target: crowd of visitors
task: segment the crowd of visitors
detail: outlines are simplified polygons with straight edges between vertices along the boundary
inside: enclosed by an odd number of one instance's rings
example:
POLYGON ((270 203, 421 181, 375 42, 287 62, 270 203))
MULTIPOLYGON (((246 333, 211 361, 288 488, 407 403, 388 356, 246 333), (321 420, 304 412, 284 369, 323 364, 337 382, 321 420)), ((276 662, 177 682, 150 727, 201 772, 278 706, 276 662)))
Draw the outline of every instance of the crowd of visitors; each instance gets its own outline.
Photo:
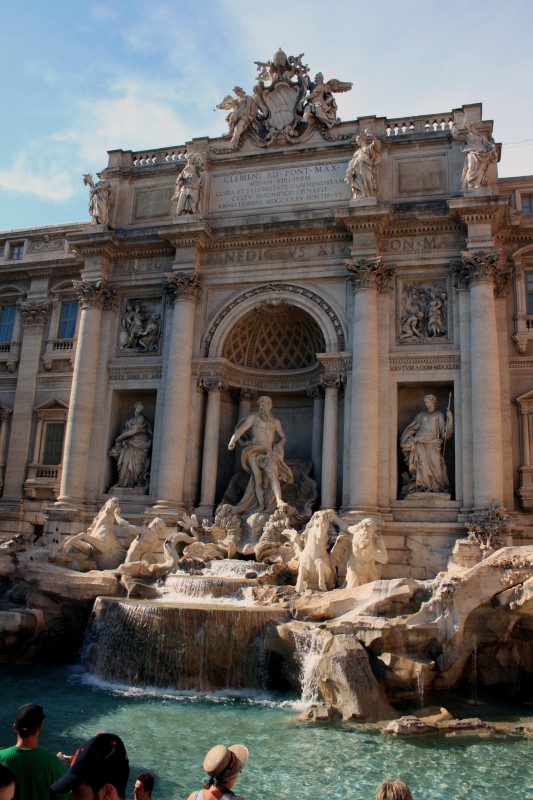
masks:
MULTIPOLYGON (((13 727, 16 737, 16 745, 0 750, 0 800, 125 800, 130 768, 126 748, 120 737, 112 733, 98 733, 80 746, 74 755, 51 754, 39 746, 39 739, 46 716, 42 707, 36 704, 24 704, 17 710, 13 727)), ((187 800, 245 800, 233 792, 233 787, 249 759, 249 749, 241 743, 229 746, 217 745, 209 750, 202 765, 207 776, 202 789, 191 792, 187 800)), ((402 780, 381 783, 377 791, 376 800, 413 800, 410 790, 402 780)), ((140 772, 136 778, 133 791, 134 800, 152 800, 155 778, 150 772, 140 772)))

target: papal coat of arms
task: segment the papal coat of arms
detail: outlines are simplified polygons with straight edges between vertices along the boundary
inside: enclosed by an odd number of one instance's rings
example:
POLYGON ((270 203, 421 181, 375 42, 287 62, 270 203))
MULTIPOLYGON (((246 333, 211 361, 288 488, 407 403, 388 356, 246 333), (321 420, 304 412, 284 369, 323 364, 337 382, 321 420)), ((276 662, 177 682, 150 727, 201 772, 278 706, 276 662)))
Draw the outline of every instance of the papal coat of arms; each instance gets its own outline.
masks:
POLYGON ((297 56, 288 56, 280 48, 269 62, 256 62, 258 74, 251 96, 238 86, 234 88, 234 96, 228 94, 216 108, 227 111, 228 132, 223 136, 230 139, 233 147, 238 148, 245 133, 249 134, 257 144, 265 146, 273 143, 284 144, 299 139, 315 125, 322 129, 332 128, 339 123, 334 93, 349 91, 353 83, 332 79, 325 82, 322 73, 318 73, 313 82, 309 77, 309 67, 302 63, 303 53, 297 56))

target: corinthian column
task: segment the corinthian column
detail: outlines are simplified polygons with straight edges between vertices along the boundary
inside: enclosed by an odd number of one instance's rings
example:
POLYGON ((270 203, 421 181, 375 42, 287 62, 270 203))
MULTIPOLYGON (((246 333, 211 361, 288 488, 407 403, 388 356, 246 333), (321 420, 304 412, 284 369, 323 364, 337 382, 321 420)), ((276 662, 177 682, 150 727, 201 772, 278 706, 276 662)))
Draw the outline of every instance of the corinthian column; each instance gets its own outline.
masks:
POLYGON ((478 251, 465 253, 459 263, 451 265, 461 282, 469 288, 470 302, 470 326, 472 429, 474 504, 476 508, 503 501, 502 415, 498 344, 496 320, 495 291, 501 290, 504 274, 497 268, 499 254, 495 252, 478 251))
POLYGON ((321 508, 336 508, 337 502, 338 444, 338 392, 342 382, 342 377, 335 375, 325 375, 320 378, 325 391, 323 433, 321 492, 321 508))
POLYGON ((226 387, 217 379, 212 380, 206 380, 202 382, 203 387, 208 393, 203 452, 200 505, 196 512, 202 516, 210 516, 214 510, 217 475, 218 453, 219 444, 221 391, 226 387))
POLYGON ((84 500, 88 463, 88 454, 90 450, 93 414, 97 382, 98 362, 101 357, 100 342, 103 310, 113 303, 116 289, 110 287, 101 280, 95 281, 73 281, 81 308, 79 329, 72 383, 68 418, 66 427, 61 487, 57 505, 78 507, 84 500))
POLYGON ((350 426, 350 464, 348 502, 348 510, 369 512, 377 510, 378 449, 379 443, 378 431, 379 353, 378 340, 379 334, 377 293, 388 291, 394 268, 383 266, 379 257, 374 259, 348 260, 346 264, 354 294, 353 317, 353 343, 350 426))
POLYGON ((153 509, 172 515, 180 514, 184 509, 183 495, 188 441, 192 377, 191 363, 193 347, 195 305, 199 294, 200 280, 196 272, 176 272, 166 276, 167 301, 173 308, 170 337, 165 355, 164 373, 165 379, 162 401, 162 425, 160 439, 160 452, 154 454, 153 462, 157 478, 157 501, 153 509))
POLYGON ((21 305, 24 328, 12 417, 10 441, 5 474, 4 500, 22 500, 23 485, 29 458, 29 448, 35 397, 36 377, 39 370, 39 359, 42 347, 43 332, 48 316, 48 302, 31 302, 21 305))

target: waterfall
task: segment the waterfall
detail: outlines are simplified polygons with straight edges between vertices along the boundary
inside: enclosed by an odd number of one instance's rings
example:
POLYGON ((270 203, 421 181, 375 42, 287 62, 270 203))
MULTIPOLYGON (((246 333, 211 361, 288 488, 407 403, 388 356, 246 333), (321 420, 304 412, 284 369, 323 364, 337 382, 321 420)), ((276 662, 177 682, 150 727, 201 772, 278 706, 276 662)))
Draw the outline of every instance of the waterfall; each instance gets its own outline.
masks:
POLYGON ((306 706, 316 703, 318 699, 318 689, 317 685, 318 667, 327 639, 319 634, 318 630, 307 627, 292 627, 292 633, 295 649, 295 655, 300 667, 300 673, 299 677, 301 689, 301 703, 306 706))
POLYGON ((268 637, 277 623, 288 620, 288 612, 279 607, 250 607, 186 604, 173 605, 168 603, 105 598, 97 598, 87 630, 84 645, 84 660, 89 671, 101 677, 134 685, 169 687, 188 690, 209 691, 222 688, 240 688, 263 689, 275 683, 277 659, 268 646, 268 637))
POLYGON ((253 604, 253 588, 256 584, 255 580, 250 580, 243 578, 180 574, 171 574, 159 589, 159 595, 168 602, 202 602, 227 602, 244 603, 248 605, 253 604))

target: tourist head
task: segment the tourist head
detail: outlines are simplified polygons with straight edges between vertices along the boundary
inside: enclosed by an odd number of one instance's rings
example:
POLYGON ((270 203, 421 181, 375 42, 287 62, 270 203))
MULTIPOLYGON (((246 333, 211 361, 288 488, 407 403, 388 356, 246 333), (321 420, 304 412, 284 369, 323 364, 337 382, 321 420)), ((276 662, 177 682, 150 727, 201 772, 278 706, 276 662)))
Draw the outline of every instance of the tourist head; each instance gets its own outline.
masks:
POLYGON ((154 786, 154 776, 148 772, 140 772, 137 776, 134 786, 134 796, 135 800, 148 800, 152 797, 152 793, 154 786))
POLYGON ((427 409, 431 411, 435 409, 437 402, 436 396, 432 394, 428 394, 424 396, 424 402, 426 406, 427 409))
POLYGON ((387 781, 382 783, 378 788, 376 796, 376 800, 413 800, 412 794, 407 784, 400 780, 393 781, 387 781))
POLYGON ((72 800, 114 800, 125 797, 126 787, 129 775, 129 764, 127 754, 123 742, 117 735, 110 733, 100 733, 83 744, 74 755, 69 771, 50 786, 51 790, 56 793, 65 793, 70 791, 72 800))
POLYGON ((209 777, 204 786, 208 788, 214 785, 220 788, 224 788, 231 789, 235 781, 247 762, 249 757, 249 751, 243 744, 236 744, 228 747, 224 745, 218 745, 209 750, 204 760, 203 767, 209 777))
POLYGON ((15 784, 16 777, 13 771, 5 763, 0 763, 0 800, 14 800, 15 784))
POLYGON ((14 729, 17 734, 22 738, 26 738, 33 735, 41 729, 45 715, 43 708, 37 704, 24 704, 18 708, 15 718, 14 729))

